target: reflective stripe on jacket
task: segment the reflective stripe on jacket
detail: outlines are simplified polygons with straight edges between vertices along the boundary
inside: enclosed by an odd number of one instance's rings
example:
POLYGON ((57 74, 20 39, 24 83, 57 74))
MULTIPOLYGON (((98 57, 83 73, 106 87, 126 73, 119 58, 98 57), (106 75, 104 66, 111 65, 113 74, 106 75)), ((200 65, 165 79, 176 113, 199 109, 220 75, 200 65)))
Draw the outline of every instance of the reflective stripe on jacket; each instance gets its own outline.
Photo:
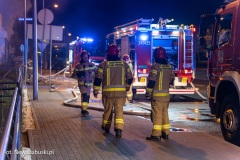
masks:
MULTIPOLYGON (((110 97, 126 97, 126 89, 128 81, 128 80, 133 78, 132 75, 132 73, 127 63, 121 60, 117 61, 104 61, 99 65, 95 78, 103 80, 102 81, 102 95, 104 95, 110 97)), ((95 85, 94 88, 94 92, 98 92, 100 88, 100 85, 95 85)))
POLYGON ((74 69, 73 74, 75 74, 76 75, 78 79, 78 83, 80 90, 80 91, 84 93, 85 91, 83 90, 89 90, 89 88, 84 88, 86 87, 90 87, 92 86, 94 73, 96 71, 96 67, 93 63, 89 62, 84 62, 86 63, 77 63, 77 64, 74 69))
POLYGON ((168 101, 170 100, 169 89, 171 80, 175 77, 174 76, 171 65, 167 64, 166 65, 164 64, 155 63, 151 66, 150 70, 148 80, 155 81, 153 88, 147 88, 146 92, 147 92, 151 93, 152 97, 153 100, 160 101, 168 101))

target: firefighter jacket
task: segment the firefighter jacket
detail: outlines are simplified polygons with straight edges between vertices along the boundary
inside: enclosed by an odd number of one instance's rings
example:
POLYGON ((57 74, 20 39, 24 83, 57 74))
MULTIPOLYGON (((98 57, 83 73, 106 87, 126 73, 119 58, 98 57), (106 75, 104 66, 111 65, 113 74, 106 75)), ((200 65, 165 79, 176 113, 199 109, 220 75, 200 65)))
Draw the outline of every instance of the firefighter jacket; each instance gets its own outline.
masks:
POLYGON ((96 67, 93 63, 89 62, 79 63, 81 62, 77 63, 73 72, 72 77, 73 77, 77 76, 78 80, 78 85, 81 93, 85 93, 90 91, 86 91, 84 90, 89 90, 89 88, 91 88, 93 81, 94 72, 96 71, 96 67))
POLYGON ((146 95, 151 95, 152 100, 161 101, 170 101, 169 88, 174 76, 171 65, 169 64, 160 64, 155 62, 151 67, 150 70, 149 74, 147 87, 146 91, 146 95))
POLYGON ((100 89, 100 85, 102 84, 102 94, 103 96, 112 97, 126 97, 126 91, 128 91, 132 82, 133 78, 132 73, 127 63, 121 60, 117 60, 119 61, 104 61, 100 64, 96 73, 95 79, 94 82, 94 94, 98 94, 98 93, 100 89))

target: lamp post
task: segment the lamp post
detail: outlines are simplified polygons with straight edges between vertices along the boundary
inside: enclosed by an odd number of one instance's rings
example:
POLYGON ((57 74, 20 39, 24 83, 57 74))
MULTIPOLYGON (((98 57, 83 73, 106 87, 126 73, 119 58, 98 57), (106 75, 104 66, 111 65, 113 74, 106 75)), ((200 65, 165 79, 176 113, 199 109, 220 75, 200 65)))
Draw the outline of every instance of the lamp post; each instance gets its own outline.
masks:
POLYGON ((38 63, 37 52, 37 4, 36 0, 33 0, 33 34, 34 48, 33 65, 33 100, 38 100, 38 68, 37 61, 38 63))
POLYGON ((26 0, 24 0, 24 67, 25 65, 24 74, 24 79, 25 85, 26 87, 27 75, 27 62, 28 58, 27 49, 27 39, 26 34, 27 36, 26 31, 26 17, 27 19, 26 14, 26 9, 27 11, 26 6, 26 0))
POLYGON ((44 35, 45 27, 46 12, 45 8, 44 10, 45 6, 44 3, 45 5, 45 1, 43 0, 43 6, 44 14, 44 18, 43 22, 44 20, 43 25, 43 33, 41 43, 41 47, 40 62, 40 69, 41 69, 40 73, 42 76, 42 66, 43 62, 42 58, 44 49, 43 48, 44 35))

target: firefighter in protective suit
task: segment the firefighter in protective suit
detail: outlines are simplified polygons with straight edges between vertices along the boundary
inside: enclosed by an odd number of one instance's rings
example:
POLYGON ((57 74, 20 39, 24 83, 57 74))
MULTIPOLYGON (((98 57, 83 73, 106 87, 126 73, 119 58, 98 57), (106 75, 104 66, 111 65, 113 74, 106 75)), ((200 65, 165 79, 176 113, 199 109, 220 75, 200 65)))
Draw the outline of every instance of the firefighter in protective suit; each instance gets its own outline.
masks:
MULTIPOLYGON (((133 69, 132 60, 131 62, 130 58, 128 54, 124 54, 123 59, 129 66, 130 69, 133 74, 133 69)), ((130 102, 128 103, 133 103, 133 99, 132 101, 133 97, 132 86, 131 84, 129 91, 127 93, 127 97, 126 101, 130 102)))
POLYGON ((87 111, 90 97, 90 90, 91 90, 94 72, 96 71, 96 67, 93 63, 89 62, 89 54, 87 51, 83 51, 80 56, 80 62, 77 63, 74 69, 73 73, 71 77, 74 78, 77 76, 78 80, 78 86, 80 90, 81 96, 81 114, 84 116, 88 115, 90 113, 87 111))
POLYGON ((149 74, 146 92, 146 95, 147 99, 151 99, 151 109, 152 107, 151 115, 151 119, 153 123, 153 128, 151 136, 145 138, 148 140, 159 141, 160 141, 161 137, 168 140, 168 136, 170 132, 170 126, 168 112, 169 103, 170 99, 169 90, 170 84, 172 83, 174 76, 171 65, 167 63, 166 57, 166 53, 165 49, 161 47, 157 47, 154 51, 155 64, 154 62, 152 66, 151 66, 149 74))
POLYGON ((119 58, 119 51, 116 45, 109 45, 107 52, 107 60, 102 62, 99 66, 95 76, 94 85, 94 89, 93 94, 96 99, 100 89, 100 85, 102 84, 102 100, 104 108, 103 118, 102 125, 102 129, 105 130, 105 133, 110 133, 110 129, 112 121, 113 113, 114 111, 114 129, 116 133, 116 138, 121 138, 124 124, 123 113, 123 106, 125 102, 126 98, 126 93, 130 88, 133 79, 131 71, 128 64, 119 58))

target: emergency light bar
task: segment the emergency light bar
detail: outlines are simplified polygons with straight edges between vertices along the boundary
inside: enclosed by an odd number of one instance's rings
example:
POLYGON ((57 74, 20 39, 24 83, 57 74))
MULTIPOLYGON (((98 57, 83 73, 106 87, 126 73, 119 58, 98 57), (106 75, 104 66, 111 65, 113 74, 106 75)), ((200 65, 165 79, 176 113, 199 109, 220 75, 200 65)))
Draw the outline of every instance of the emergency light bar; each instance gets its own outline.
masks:
MULTIPOLYGON (((167 26, 163 28, 165 29, 179 29, 179 25, 166 25, 167 26)), ((151 24, 150 29, 160 29, 159 26, 159 24, 151 24)))
POLYGON ((179 27, 179 25, 166 25, 166 29, 178 29, 179 27))
POLYGON ((93 42, 93 39, 91 38, 79 38, 83 41, 86 42, 93 42))

